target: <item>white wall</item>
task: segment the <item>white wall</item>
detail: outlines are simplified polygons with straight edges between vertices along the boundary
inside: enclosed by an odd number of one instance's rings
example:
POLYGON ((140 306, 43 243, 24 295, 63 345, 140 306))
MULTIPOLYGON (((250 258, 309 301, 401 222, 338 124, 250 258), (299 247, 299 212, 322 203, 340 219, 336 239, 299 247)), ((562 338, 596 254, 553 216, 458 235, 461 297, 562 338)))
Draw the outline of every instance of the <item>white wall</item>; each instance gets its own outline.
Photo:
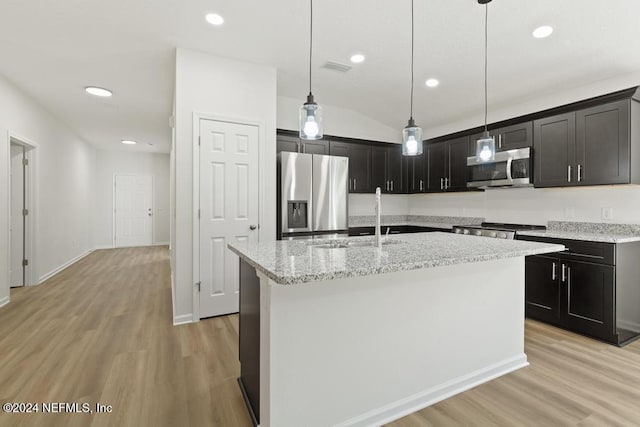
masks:
MULTIPOLYGON (((324 119, 324 133, 328 135, 365 139, 377 141, 397 143, 401 142, 401 128, 392 128, 373 119, 360 112, 335 106, 322 104, 324 119)), ((299 127, 299 110, 306 100, 302 98, 298 99, 280 96, 277 99, 277 127, 281 129, 298 131, 299 127)))
POLYGON ((190 321, 193 313, 193 196, 193 112, 206 113, 232 118, 260 121, 264 123, 261 151, 264 155, 260 164, 260 190, 261 198, 260 239, 275 239, 276 193, 275 188, 276 72, 274 68, 246 63, 184 49, 176 49, 176 135, 175 158, 176 199, 175 240, 171 245, 175 253, 174 284, 175 288, 174 311, 174 322, 190 321))
MULTIPOLYGON (((549 88, 547 92, 538 93, 535 98, 526 98, 517 103, 511 103, 507 105, 491 105, 491 96, 489 92, 489 99, 488 122, 491 123, 516 117, 602 95, 640 85, 640 71, 638 71, 595 82, 590 84, 558 90, 558 88, 549 88)), ((458 120, 453 121, 441 125, 423 128, 425 138, 432 138, 483 125, 484 112, 478 110, 477 114, 458 120)))
MULTIPOLYGON (((381 204, 382 206, 382 215, 407 215, 409 211, 410 205, 409 195, 397 194, 382 194, 381 204)), ((375 215, 375 194, 349 194, 349 216, 375 215)))
POLYGON ((618 186, 599 186, 576 188, 535 189, 531 188, 489 190, 483 193, 462 193, 423 195, 411 195, 409 201, 409 213, 417 215, 435 215, 476 216, 485 217, 487 221, 538 224, 545 225, 548 220, 560 220, 598 222, 640 223, 640 186, 632 185, 620 185, 618 186), (602 208, 613 208, 613 218, 609 220, 602 219, 602 208))
POLYGON ((9 286, 7 282, 8 264, 8 225, 9 133, 37 144, 34 166, 38 169, 35 183, 37 203, 36 210, 32 212, 36 219, 36 278, 42 278, 91 249, 90 228, 91 188, 93 182, 92 169, 95 159, 95 150, 52 115, 0 75, 0 172, 0 269, 0 305, 9 295, 9 286))
POLYGON ((94 196, 95 202, 92 209, 92 234, 94 247, 99 248, 113 247, 113 202, 114 174, 141 174, 153 176, 154 182, 154 212, 153 221, 154 233, 153 244, 165 244, 169 242, 169 154, 98 150, 96 155, 94 196))

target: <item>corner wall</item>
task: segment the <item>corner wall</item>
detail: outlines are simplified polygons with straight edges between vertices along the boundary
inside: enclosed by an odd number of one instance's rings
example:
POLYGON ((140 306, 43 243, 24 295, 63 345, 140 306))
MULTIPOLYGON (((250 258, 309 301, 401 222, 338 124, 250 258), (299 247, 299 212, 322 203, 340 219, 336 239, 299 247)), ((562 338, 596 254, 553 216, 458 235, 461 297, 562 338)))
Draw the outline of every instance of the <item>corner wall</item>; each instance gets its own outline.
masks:
POLYGON ((260 239, 275 239, 276 193, 275 189, 276 89, 276 70, 271 67, 256 65, 180 48, 176 51, 176 102, 175 185, 175 241, 171 244, 175 259, 173 277, 175 289, 174 308, 174 323, 191 322, 193 311, 193 218, 193 113, 207 113, 237 119, 244 119, 264 122, 264 139, 261 153, 265 156, 260 161, 261 200, 260 239))
POLYGON ((35 277, 39 281, 92 249, 90 222, 95 149, 89 145, 55 117, 0 75, 0 171, 0 276, 0 305, 9 298, 8 270, 9 186, 9 133, 37 144, 35 165, 37 173, 35 180, 36 206, 32 207, 36 220, 36 252, 35 277))

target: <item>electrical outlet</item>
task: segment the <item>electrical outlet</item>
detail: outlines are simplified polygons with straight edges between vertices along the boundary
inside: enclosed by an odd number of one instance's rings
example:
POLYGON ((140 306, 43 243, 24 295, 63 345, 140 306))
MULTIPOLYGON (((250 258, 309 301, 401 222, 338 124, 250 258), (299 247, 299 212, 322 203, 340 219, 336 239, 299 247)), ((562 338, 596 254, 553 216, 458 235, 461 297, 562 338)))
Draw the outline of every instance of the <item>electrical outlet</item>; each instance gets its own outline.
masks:
POLYGON ((566 207, 564 211, 564 215, 566 219, 571 219, 575 218, 575 208, 571 207, 566 207))
POLYGON ((612 220, 613 218, 613 208, 607 207, 603 207, 602 209, 601 216, 603 220, 612 220))

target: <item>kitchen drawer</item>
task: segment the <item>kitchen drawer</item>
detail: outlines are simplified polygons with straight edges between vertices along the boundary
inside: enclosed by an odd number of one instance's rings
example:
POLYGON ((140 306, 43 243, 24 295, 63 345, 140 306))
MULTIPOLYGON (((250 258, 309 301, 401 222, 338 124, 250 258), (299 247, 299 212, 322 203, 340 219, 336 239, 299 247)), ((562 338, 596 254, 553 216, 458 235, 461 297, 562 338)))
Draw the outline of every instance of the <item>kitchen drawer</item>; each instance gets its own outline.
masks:
POLYGON ((375 227, 350 227, 349 230, 349 236, 363 236, 374 235, 375 233, 375 227))
POLYGON ((598 264, 615 265, 615 244, 609 243, 595 242, 579 240, 559 239, 543 237, 525 236, 519 236, 520 241, 521 240, 551 243, 564 245, 567 250, 553 254, 559 258, 563 259, 587 262, 598 264))

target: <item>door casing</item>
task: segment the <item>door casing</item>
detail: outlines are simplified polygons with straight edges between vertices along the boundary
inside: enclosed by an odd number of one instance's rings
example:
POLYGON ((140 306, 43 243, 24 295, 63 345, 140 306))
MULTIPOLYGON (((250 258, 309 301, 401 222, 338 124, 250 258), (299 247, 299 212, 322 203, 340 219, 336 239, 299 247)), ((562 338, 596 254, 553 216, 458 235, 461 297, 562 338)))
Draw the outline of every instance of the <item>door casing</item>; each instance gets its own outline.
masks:
MULTIPOLYGON (((192 322, 200 322, 200 290, 196 284, 200 282, 200 247, 199 243, 200 229, 198 214, 200 194, 200 151, 199 147, 200 129, 200 120, 209 120, 254 126, 258 128, 259 141, 265 141, 265 125, 264 121, 245 118, 222 116, 222 115, 200 112, 194 112, 193 117, 192 140, 192 151, 193 189, 192 198, 193 202, 192 211, 192 222, 193 226, 192 245, 193 268, 192 271, 192 295, 193 299, 192 322)), ((258 184, 259 188, 258 211, 259 219, 258 224, 265 218, 264 214, 266 185, 265 180, 259 180, 258 184)), ((258 164, 259 170, 266 170, 264 166, 266 161, 264 143, 259 143, 258 156, 258 164)), ((275 156, 273 160, 275 163, 275 156)))
MULTIPOLYGON (((26 189, 26 205, 29 213, 25 222, 26 230, 24 242, 26 246, 26 256, 29 262, 28 266, 25 273, 25 286, 39 285, 39 279, 36 274, 37 270, 36 248, 36 221, 38 209, 37 208, 37 152, 38 144, 26 138, 11 131, 7 131, 7 162, 6 166, 7 176, 7 195, 9 198, 10 192, 10 184, 9 180, 10 166, 10 148, 12 143, 24 146, 27 149, 26 156, 28 163, 25 185, 26 189)), ((7 286, 9 286, 10 280, 10 272, 11 252, 10 249, 7 253, 6 263, 7 267, 7 286)), ((11 247, 9 228, 7 230, 7 248, 11 247)), ((7 219, 10 216, 11 204, 7 202, 7 219)), ((6 226, 11 227, 10 222, 6 226)))

